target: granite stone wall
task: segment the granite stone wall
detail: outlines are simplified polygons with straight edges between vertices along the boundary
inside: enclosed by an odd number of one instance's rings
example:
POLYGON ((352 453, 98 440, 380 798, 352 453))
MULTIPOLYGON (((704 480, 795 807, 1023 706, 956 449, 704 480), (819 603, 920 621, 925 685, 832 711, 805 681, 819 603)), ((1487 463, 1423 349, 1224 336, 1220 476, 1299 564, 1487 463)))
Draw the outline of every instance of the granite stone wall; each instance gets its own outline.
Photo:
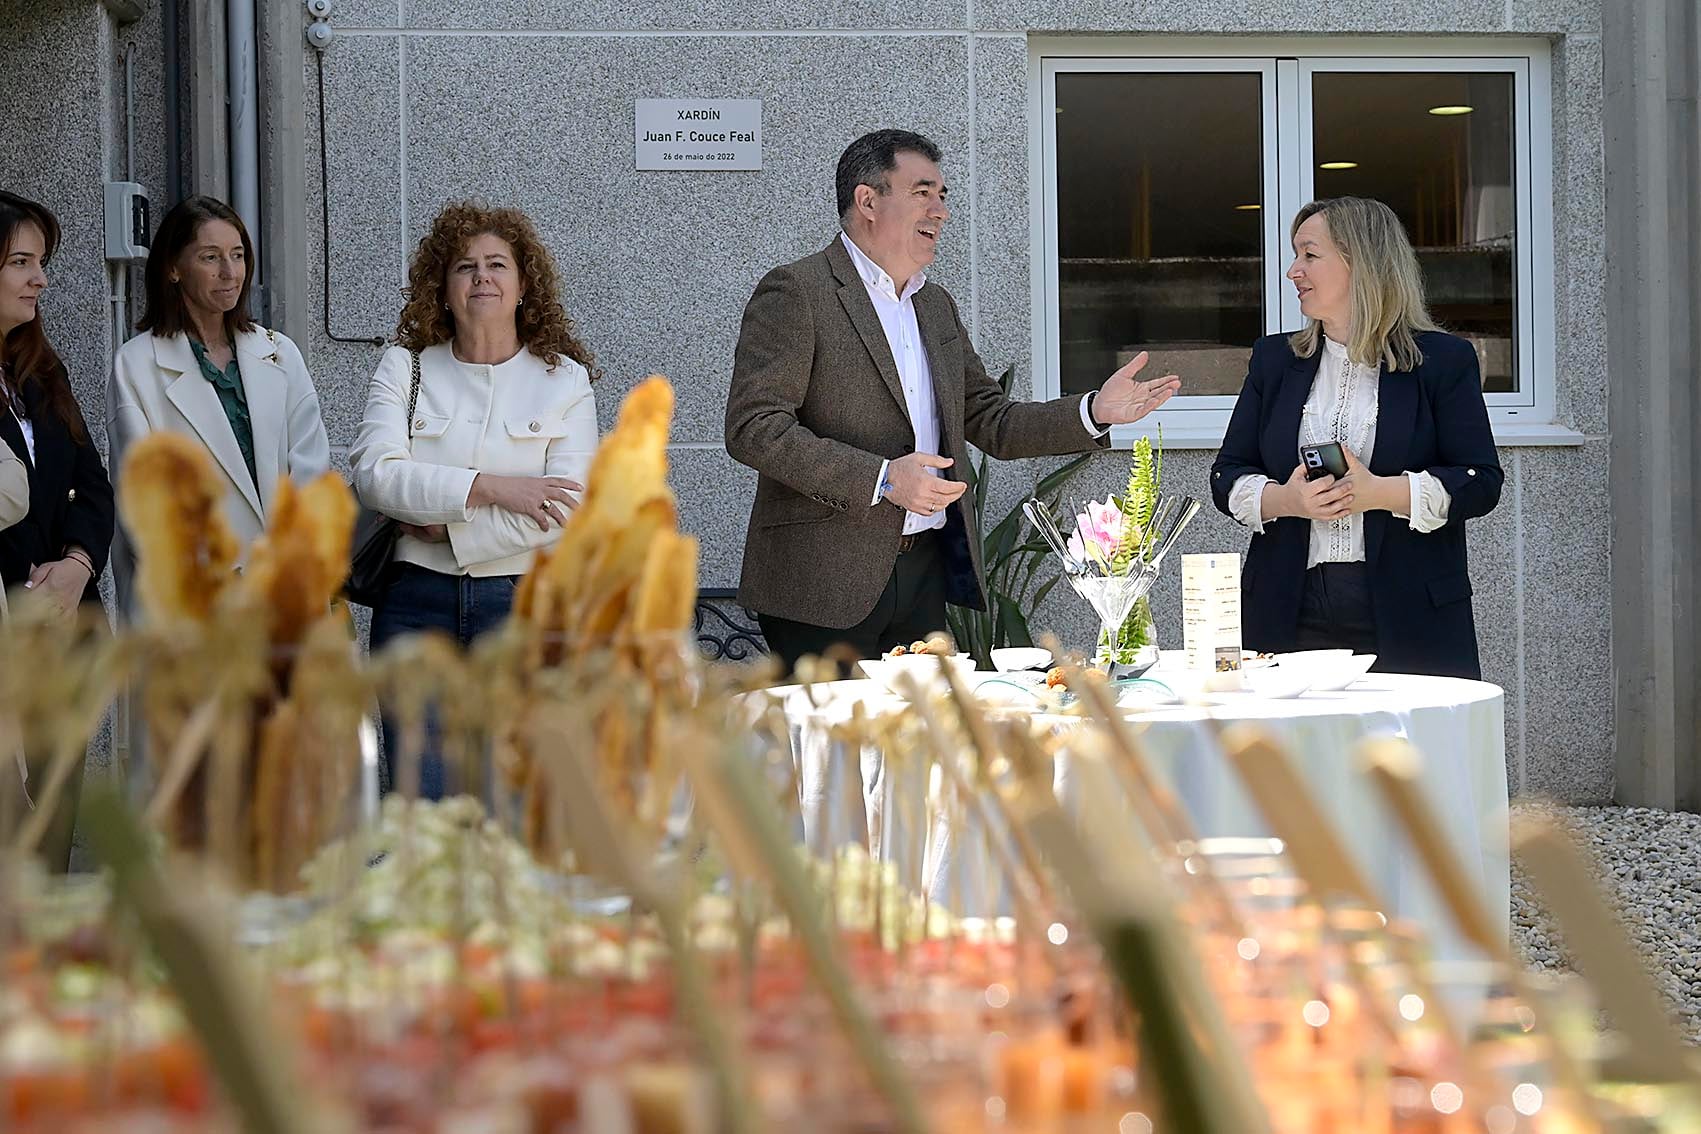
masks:
MULTIPOLYGON (((387 334, 394 325, 406 252, 444 201, 471 194, 529 209, 562 262, 568 307, 603 365, 598 401, 605 426, 628 388, 651 371, 670 375, 680 394, 673 460, 685 525, 703 539, 703 585, 735 585, 754 474, 728 459, 721 445, 724 400, 741 306, 765 269, 822 247, 836 232, 830 170, 843 144, 867 129, 896 123, 926 132, 945 148, 954 214, 934 276, 957 296, 990 371, 1016 366, 1020 390, 1030 389, 1032 297, 1030 254, 1029 36, 1074 33, 1551 36, 1559 419, 1586 438, 1580 447, 1506 447, 1507 486, 1498 511, 1471 526, 1472 570, 1486 677, 1506 688, 1507 763, 1512 790, 1591 802, 1611 796, 1613 725, 1607 526, 1607 369, 1604 325, 1601 0, 1197 0, 1135 3, 1067 0, 853 0, 805 7, 755 0, 673 9, 619 0, 338 0, 325 67, 333 331, 347 337, 387 334), (631 152, 632 100, 689 94, 762 98, 765 149, 760 173, 635 172, 631 152)), ((377 348, 330 341, 322 328, 307 341, 335 444, 351 441, 377 348)), ((314 58, 307 60, 309 200, 304 235, 316 255, 321 246, 314 58)), ((1077 644, 1092 632, 1082 605, 1058 590, 1040 619, 1077 644)), ((1210 452, 1171 452, 1168 485, 1205 495, 1210 452)), ((1238 548, 1246 537, 1216 513, 1203 514, 1190 541, 1193 548, 1238 548)), ((1124 478, 1126 454, 1098 457, 1080 483, 1103 491, 1124 478)), ((999 470, 999 499, 1007 505, 1046 465, 1040 461, 999 470)), ((1177 584, 1173 573, 1156 596, 1167 644, 1178 644, 1177 584)), ((327 285, 314 259, 313 297, 327 285)))

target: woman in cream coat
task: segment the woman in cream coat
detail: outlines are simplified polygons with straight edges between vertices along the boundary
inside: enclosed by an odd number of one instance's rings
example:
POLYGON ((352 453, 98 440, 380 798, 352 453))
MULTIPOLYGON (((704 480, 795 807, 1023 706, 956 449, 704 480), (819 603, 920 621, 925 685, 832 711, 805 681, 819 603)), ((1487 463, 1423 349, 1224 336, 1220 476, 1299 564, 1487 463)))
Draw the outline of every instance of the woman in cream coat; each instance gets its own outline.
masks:
MULTIPOLYGON (((575 334, 560 301, 557 271, 530 220, 519 211, 459 202, 445 207, 415 251, 395 346, 387 351, 371 383, 366 412, 350 458, 361 503, 401 523, 394 560, 373 613, 371 645, 374 652, 399 635, 427 630, 448 634, 463 646, 507 618, 518 582, 540 548, 555 543, 579 493, 597 442, 597 415, 591 381, 592 356, 575 334)), ((434 798, 446 788, 435 736, 428 736, 419 790, 434 798)))
MULTIPOLYGON (((252 245, 239 216, 224 203, 202 195, 184 200, 165 214, 146 267, 147 299, 141 334, 123 345, 115 358, 107 395, 110 460, 115 479, 121 478, 124 450, 149 431, 172 430, 200 440, 228 482, 225 517, 244 548, 264 531, 282 475, 304 483, 329 469, 329 447, 318 398, 300 351, 289 338, 261 326, 249 316, 252 245)), ((132 557, 123 547, 114 557, 122 607, 128 609, 132 557)))

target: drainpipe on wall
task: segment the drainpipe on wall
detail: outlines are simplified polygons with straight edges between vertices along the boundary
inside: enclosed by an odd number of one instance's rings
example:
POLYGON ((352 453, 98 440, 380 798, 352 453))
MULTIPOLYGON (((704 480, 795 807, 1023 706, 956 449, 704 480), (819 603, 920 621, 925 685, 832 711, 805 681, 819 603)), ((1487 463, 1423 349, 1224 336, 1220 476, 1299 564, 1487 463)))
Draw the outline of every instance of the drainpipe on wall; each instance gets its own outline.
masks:
MULTIPOLYGON (((165 156, 165 208, 175 203, 183 197, 181 152, 183 132, 180 94, 178 0, 164 0, 161 11, 162 33, 162 55, 164 78, 164 110, 166 139, 165 156)), ((163 216, 164 207, 158 211, 163 216)))
MULTIPOLYGON (((258 90, 256 34, 256 0, 226 0, 228 64, 231 205, 242 219, 254 245, 255 265, 263 265, 265 261, 259 244, 262 231, 259 198, 260 182, 258 148, 258 90)), ((264 311, 262 278, 255 280, 251 301, 251 313, 259 317, 264 311)))

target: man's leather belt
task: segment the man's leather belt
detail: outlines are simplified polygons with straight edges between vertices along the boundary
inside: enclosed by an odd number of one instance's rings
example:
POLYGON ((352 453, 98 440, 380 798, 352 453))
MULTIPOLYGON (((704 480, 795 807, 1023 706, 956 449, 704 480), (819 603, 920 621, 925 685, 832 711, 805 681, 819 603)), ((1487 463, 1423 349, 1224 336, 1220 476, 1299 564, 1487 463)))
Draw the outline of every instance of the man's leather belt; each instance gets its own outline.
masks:
POLYGON ((898 548, 899 554, 905 554, 922 545, 923 541, 928 540, 937 535, 937 529, 925 529, 915 533, 901 535, 898 548))

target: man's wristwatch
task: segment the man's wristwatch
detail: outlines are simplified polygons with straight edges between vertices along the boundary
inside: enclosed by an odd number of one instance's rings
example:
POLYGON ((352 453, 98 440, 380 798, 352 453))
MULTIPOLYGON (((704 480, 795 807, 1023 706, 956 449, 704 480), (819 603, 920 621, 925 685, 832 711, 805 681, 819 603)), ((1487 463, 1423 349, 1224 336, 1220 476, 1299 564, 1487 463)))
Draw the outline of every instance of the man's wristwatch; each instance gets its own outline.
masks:
POLYGON ((884 477, 879 485, 877 494, 880 499, 885 500, 890 490, 894 487, 892 482, 888 477, 884 477))

